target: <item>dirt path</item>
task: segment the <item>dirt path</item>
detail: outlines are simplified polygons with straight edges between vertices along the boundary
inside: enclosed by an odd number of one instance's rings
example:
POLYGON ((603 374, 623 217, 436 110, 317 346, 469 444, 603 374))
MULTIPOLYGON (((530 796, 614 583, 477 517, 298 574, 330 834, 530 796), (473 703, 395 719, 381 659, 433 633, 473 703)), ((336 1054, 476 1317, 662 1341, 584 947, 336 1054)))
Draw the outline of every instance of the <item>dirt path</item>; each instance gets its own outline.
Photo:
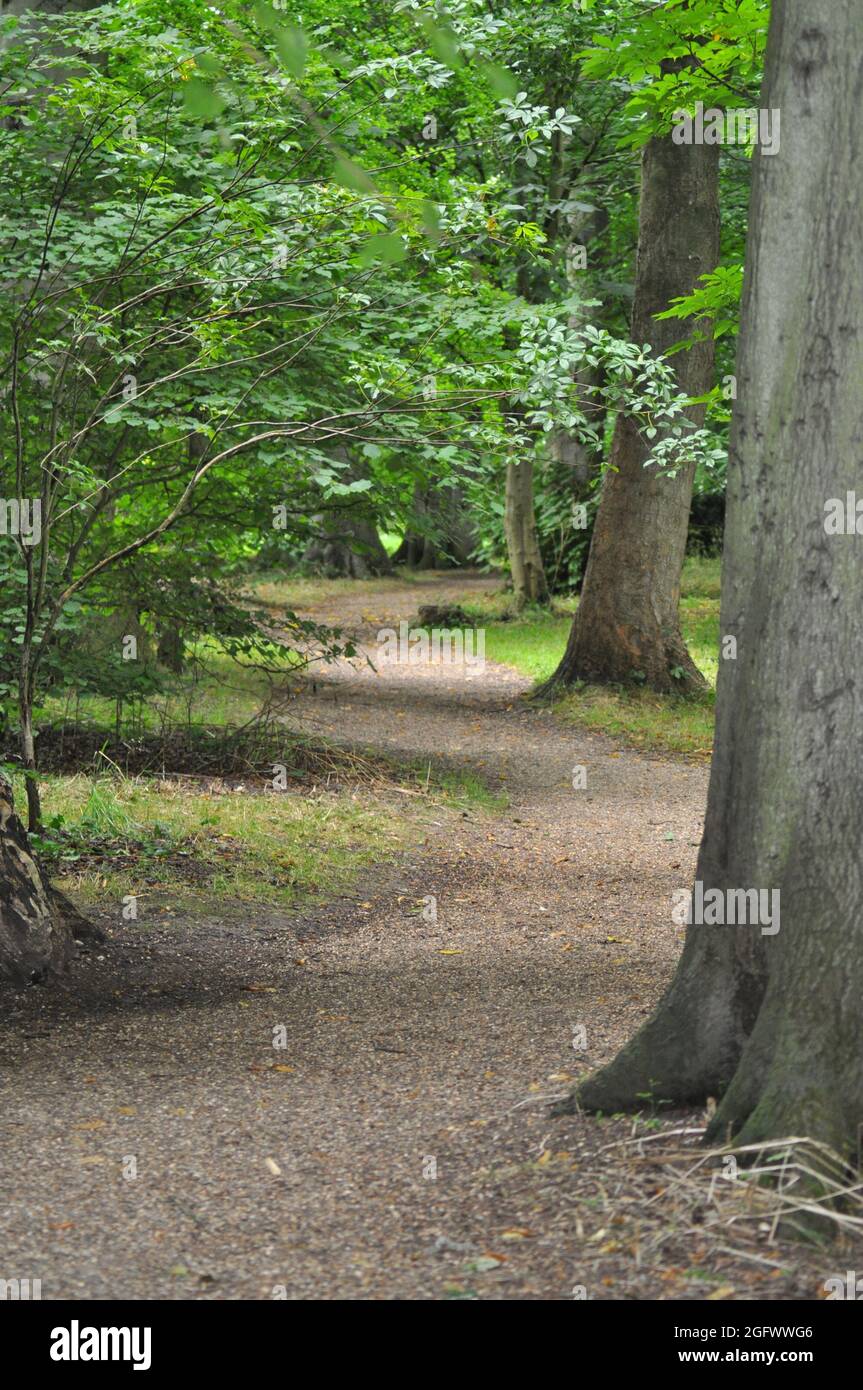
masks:
MULTIPOLYGON (((298 914, 234 912, 168 928, 127 924, 101 958, 82 959, 67 990, 6 993, 2 1028, 2 1277, 42 1278, 45 1298, 271 1298, 283 1288, 289 1298, 570 1298, 578 1285, 594 1298, 814 1297, 825 1274, 816 1257, 725 1258, 686 1221, 678 1236, 655 1201, 656 1173, 620 1164, 632 1122, 549 1117, 548 1097, 566 1092, 570 1078, 608 1057, 651 1007, 673 968, 680 942, 668 916, 671 893, 691 880, 706 788, 703 768, 635 755, 517 703, 526 681, 502 667, 470 675, 440 667, 325 671, 295 708, 303 729, 397 753, 462 762, 508 792, 510 808, 499 815, 431 813, 425 843, 330 907, 298 914), (587 788, 572 788, 575 765, 586 768, 587 788), (434 897, 438 920, 425 920, 419 908, 434 897), (274 1030, 284 1027, 285 1049, 273 1051, 274 1030), (586 1050, 572 1047, 583 1027, 586 1050)), ((316 613, 368 635, 432 597, 445 602, 489 581, 431 579, 316 613)))

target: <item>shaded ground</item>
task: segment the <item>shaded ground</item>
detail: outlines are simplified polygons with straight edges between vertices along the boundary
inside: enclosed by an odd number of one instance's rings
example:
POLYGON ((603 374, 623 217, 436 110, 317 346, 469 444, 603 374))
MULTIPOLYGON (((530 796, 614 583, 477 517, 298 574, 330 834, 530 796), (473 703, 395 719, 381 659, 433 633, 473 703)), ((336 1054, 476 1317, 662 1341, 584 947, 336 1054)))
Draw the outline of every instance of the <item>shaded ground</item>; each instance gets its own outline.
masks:
MULTIPOLYGON (((697 1128, 700 1116, 646 1117, 646 1121, 551 1118, 548 1101, 613 1052, 649 1010, 672 971, 680 943, 669 916, 672 891, 691 881, 706 789, 705 769, 625 752, 518 703, 525 680, 501 667, 471 673, 440 667, 328 670, 310 681, 291 718, 305 730, 393 752, 465 763, 508 791, 510 809, 497 816, 429 810, 423 844, 373 876, 351 897, 296 914, 203 905, 194 921, 156 913, 118 926, 115 906, 105 911, 115 937, 102 956, 81 958, 67 987, 4 994, 2 1028, 2 1277, 42 1278, 44 1298, 272 1298, 482 1298, 685 1298, 818 1298, 824 1278, 846 1267, 844 1255, 770 1245, 750 1201, 734 1234, 716 1222, 705 1175, 703 1205, 674 1187, 674 1149, 687 1169, 699 1160, 690 1134, 654 1143, 660 1127, 697 1128), (586 788, 573 789, 575 766, 586 769, 586 788)), ((427 602, 463 599, 489 580, 430 576, 421 582, 314 611, 365 638, 427 602)))

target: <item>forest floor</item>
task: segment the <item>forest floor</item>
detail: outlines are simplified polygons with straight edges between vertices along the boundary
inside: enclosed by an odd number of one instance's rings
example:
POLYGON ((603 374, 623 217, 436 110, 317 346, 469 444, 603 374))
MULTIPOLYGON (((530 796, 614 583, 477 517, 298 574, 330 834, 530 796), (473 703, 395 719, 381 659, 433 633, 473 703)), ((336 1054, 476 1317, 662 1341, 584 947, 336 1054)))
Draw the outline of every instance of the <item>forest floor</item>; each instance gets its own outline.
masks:
MULTIPOLYGON (((692 881, 708 778, 704 765, 631 751, 522 700, 530 682, 506 666, 486 667, 340 665, 310 675, 290 714, 291 726, 354 746, 471 769, 509 798, 506 810, 405 802, 414 842, 327 904, 289 910, 202 899, 197 912, 150 909, 141 921, 113 925, 106 948, 80 956, 65 986, 3 992, 2 1051, 2 1278, 42 1278, 43 1298, 804 1299, 823 1297, 823 1280, 850 1267, 850 1251, 794 1245, 774 1238, 771 1198, 746 1180, 726 1181, 696 1147, 702 1114, 666 1114, 647 1096, 641 1117, 552 1116, 550 1106, 580 1075, 607 1060, 648 1014, 674 969, 682 935, 670 920, 671 893, 692 881), (573 789, 575 766, 586 769, 586 788, 573 789)), ((469 601, 495 582, 476 576, 426 576, 324 596, 311 615, 353 631, 374 657, 376 630, 415 617, 418 603, 469 601)))

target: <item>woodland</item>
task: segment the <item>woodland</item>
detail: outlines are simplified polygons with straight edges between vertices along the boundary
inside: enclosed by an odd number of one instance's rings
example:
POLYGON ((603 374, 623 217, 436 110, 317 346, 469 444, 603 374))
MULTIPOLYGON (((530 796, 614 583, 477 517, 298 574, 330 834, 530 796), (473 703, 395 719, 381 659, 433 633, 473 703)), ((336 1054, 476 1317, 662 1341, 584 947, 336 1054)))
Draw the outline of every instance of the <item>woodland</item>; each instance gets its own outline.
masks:
POLYGON ((863 9, 853 0, 2 0, 0 30, 0 1284, 7 1297, 76 1300, 562 1300, 700 1302, 855 1299, 863 1226, 863 956, 855 655, 862 626, 863 197, 859 94, 863 9))

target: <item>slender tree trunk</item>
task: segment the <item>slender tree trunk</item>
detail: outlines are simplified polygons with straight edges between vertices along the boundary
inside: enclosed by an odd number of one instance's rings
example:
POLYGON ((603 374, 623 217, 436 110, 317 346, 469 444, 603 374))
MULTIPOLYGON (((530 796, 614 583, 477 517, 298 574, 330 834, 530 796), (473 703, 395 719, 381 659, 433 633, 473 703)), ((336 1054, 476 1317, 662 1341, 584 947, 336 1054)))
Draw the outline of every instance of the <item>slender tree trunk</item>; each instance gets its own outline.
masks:
POLYGON ((708 888, 780 890, 780 929, 764 935, 758 926, 690 925, 677 976, 651 1019, 615 1060, 583 1086, 579 1099, 591 1109, 638 1108, 646 1094, 685 1103, 723 1095, 708 1138, 739 1134, 741 1143, 805 1133, 848 1155, 856 1154, 863 1113, 863 806, 859 770, 860 698, 859 654, 863 648, 863 514, 855 527, 863 435, 863 186, 860 175, 863 141, 857 100, 863 50, 863 12, 857 0, 774 0, 762 107, 781 111, 781 150, 772 157, 756 156, 728 483, 727 525, 722 580, 721 633, 737 640, 737 656, 720 662, 715 753, 697 878, 708 888), (850 493, 851 533, 830 533, 831 498, 845 510, 850 493))
MULTIPOLYGON (((688 653, 680 631, 678 606, 695 464, 679 470, 673 479, 644 466, 651 447, 631 418, 622 415, 617 419, 608 471, 604 480, 580 602, 564 657, 547 688, 576 681, 624 682, 636 677, 659 691, 700 688, 704 682, 688 653)), ((643 153, 636 280, 631 337, 660 353, 693 330, 694 324, 654 320, 674 297, 689 294, 699 276, 714 269, 719 255, 718 152, 715 146, 676 146, 670 136, 650 140, 643 153)), ((714 346, 708 340, 673 358, 681 389, 692 397, 706 393, 713 381, 714 346)), ((703 423, 704 407, 692 407, 688 413, 695 424, 703 423)))
POLYGON ((504 524, 511 574, 516 603, 519 608, 528 603, 542 603, 547 601, 548 591, 536 530, 533 489, 533 460, 526 455, 517 461, 510 460, 507 466, 504 524))
MULTIPOLYGON (((603 366, 579 366, 572 372, 579 409, 601 437, 598 446, 583 440, 578 434, 560 430, 551 435, 551 448, 553 455, 570 470, 572 481, 572 501, 576 504, 586 499, 601 467, 603 457, 602 434, 607 407, 602 391, 606 375, 603 366)), ((597 208, 587 217, 583 214, 572 214, 569 220, 572 234, 569 251, 579 247, 587 248, 596 236, 605 230, 610 218, 605 209, 597 208)), ((567 278, 571 288, 578 291, 587 299, 595 298, 594 277, 586 270, 571 270, 567 278)), ((588 320, 588 309, 580 307, 569 319, 569 327, 578 331, 588 320)), ((569 253, 566 260, 572 265, 573 258, 569 253)))
POLYGON ((35 739, 33 725, 33 697, 29 646, 25 642, 25 654, 22 660, 22 669, 19 681, 19 716, 21 728, 20 737, 22 764, 27 775, 26 782, 26 794, 28 810, 28 827, 31 832, 37 830, 41 823, 41 802, 36 772, 35 739))
POLYGON ((175 674, 181 674, 184 668, 185 658, 185 644, 183 638, 182 630, 177 622, 169 621, 158 628, 157 659, 160 664, 175 674))

